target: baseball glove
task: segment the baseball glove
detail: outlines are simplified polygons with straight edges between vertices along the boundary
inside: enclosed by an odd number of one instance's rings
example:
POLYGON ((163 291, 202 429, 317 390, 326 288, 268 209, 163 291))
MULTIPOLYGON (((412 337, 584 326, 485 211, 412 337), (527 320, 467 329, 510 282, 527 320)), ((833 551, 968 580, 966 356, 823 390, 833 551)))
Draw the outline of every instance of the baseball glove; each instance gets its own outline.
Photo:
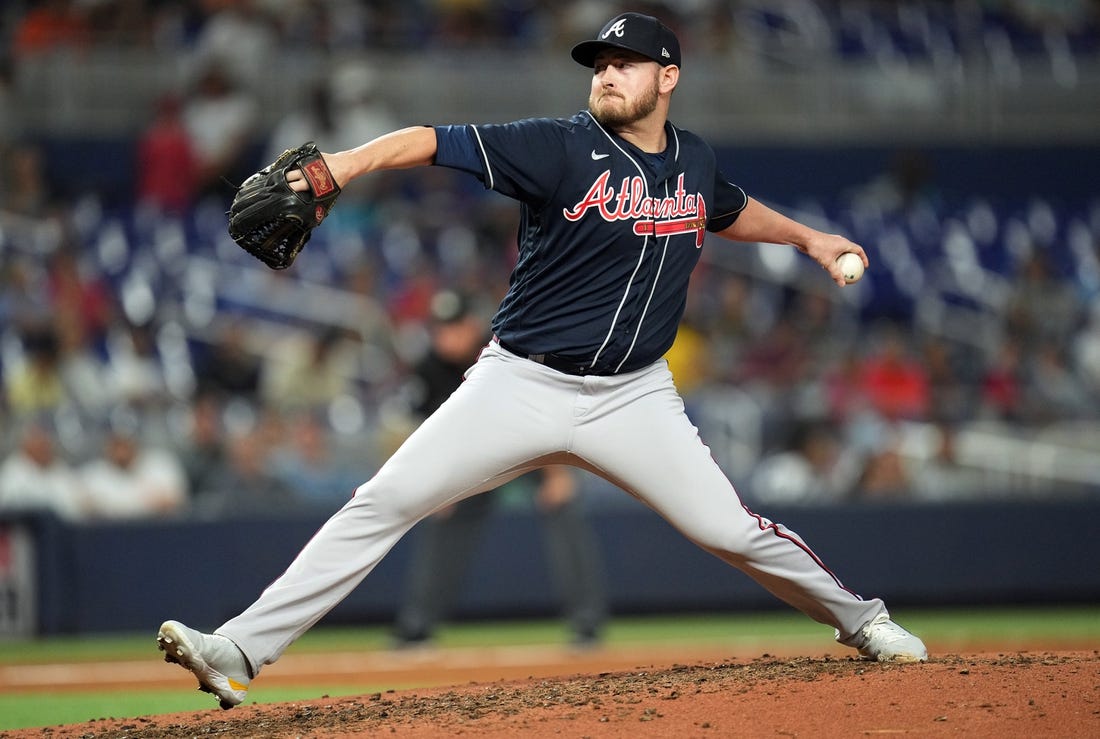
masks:
POLYGON ((312 230, 318 226, 328 214, 341 191, 319 151, 312 141, 299 147, 285 151, 277 160, 244 180, 234 197, 229 214, 228 232, 238 245, 273 269, 280 270, 288 268, 311 237, 312 230), (286 174, 296 169, 301 169, 310 188, 300 193, 292 190, 286 179, 286 174))

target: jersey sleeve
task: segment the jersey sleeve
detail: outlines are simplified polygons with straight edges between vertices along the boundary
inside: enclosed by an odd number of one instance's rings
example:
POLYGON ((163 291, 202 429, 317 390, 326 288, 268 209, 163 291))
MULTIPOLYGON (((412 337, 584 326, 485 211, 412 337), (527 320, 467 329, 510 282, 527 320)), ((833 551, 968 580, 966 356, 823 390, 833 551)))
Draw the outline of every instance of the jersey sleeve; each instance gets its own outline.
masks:
POLYGON ((713 232, 719 232, 727 228, 736 221, 738 217, 747 204, 748 198, 745 192, 738 186, 728 181, 720 171, 716 170, 714 190, 714 214, 708 219, 707 230, 713 232))
POLYGON ((478 177, 487 188, 526 202, 546 202, 562 181, 566 157, 562 129, 551 119, 529 119, 511 123, 437 128, 438 147, 435 164, 468 171, 478 177))
POLYGON ((484 172, 482 161, 475 145, 469 126, 444 125, 446 126, 435 126, 437 148, 433 164, 467 172, 482 180, 484 172))

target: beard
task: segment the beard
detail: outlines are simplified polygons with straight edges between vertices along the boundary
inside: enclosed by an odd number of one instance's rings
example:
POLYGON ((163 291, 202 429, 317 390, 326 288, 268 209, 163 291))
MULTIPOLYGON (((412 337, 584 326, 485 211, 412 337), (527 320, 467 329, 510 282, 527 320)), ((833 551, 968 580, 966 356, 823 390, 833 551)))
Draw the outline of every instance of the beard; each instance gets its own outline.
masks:
POLYGON ((598 122, 610 129, 619 129, 633 124, 649 115, 656 109, 659 96, 659 84, 655 75, 651 86, 632 102, 619 95, 603 90, 592 93, 589 99, 589 109, 598 122))

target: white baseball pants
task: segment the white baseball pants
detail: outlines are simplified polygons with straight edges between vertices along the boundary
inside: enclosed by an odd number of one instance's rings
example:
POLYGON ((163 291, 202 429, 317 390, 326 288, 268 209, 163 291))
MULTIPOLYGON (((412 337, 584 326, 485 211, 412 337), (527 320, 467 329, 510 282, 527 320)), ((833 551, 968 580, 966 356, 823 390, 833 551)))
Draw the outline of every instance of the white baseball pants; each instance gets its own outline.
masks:
POLYGON ((645 502, 696 544, 749 575, 771 593, 819 622, 835 627, 842 644, 853 639, 861 626, 886 609, 880 599, 865 600, 846 589, 796 534, 747 510, 684 413, 684 406, 664 360, 633 373, 611 376, 572 377, 510 353, 493 343, 486 347, 459 389, 409 437, 373 478, 358 488, 353 498, 321 527, 285 572, 267 588, 251 606, 216 630, 239 645, 255 672, 278 659, 286 648, 350 593, 417 521, 449 504, 500 485, 547 462, 566 462, 591 470, 645 502))

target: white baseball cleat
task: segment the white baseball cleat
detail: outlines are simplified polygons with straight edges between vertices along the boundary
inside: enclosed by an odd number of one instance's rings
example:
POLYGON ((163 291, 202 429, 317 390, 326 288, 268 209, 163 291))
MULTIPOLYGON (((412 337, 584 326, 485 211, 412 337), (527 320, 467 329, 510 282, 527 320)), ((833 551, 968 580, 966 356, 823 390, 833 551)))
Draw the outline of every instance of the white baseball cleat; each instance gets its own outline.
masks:
POLYGON ((921 640, 891 620, 888 613, 881 613, 862 627, 854 645, 862 657, 883 662, 926 662, 928 658, 927 649, 921 640))
POLYGON ((249 672, 244 655, 233 642, 224 636, 201 633, 176 621, 166 621, 160 627, 157 637, 158 648, 165 652, 165 661, 178 664, 192 672, 199 680, 199 690, 214 694, 219 700, 222 709, 229 709, 241 703, 246 697, 250 681, 249 672))

